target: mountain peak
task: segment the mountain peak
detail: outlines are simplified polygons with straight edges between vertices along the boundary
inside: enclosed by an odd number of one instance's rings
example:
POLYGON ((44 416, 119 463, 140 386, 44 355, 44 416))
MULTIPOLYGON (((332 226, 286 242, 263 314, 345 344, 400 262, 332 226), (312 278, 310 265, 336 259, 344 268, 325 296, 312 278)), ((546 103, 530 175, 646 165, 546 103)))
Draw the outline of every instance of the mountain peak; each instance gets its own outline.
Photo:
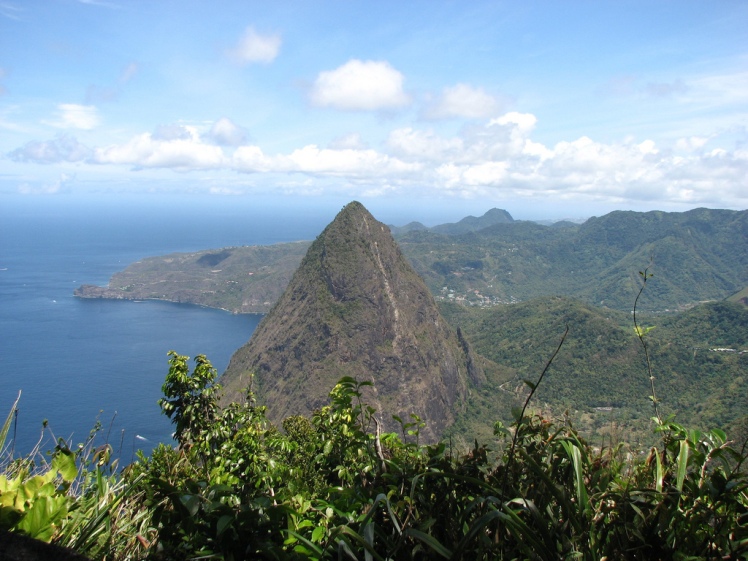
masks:
POLYGON ((352 202, 344 207, 311 246, 285 292, 257 329, 248 343, 236 352, 222 380, 229 400, 240 398, 253 372, 258 399, 267 404, 270 420, 278 421, 289 415, 307 414, 327 402, 327 394, 341 377, 350 376, 374 384, 366 397, 388 430, 397 428, 390 419, 395 414, 406 420, 412 412, 428 423, 422 436, 428 441, 435 441, 464 405, 469 378, 480 384, 483 374, 473 361, 467 344, 454 333, 441 316, 427 287, 401 253, 387 226, 377 221, 360 202, 352 202))

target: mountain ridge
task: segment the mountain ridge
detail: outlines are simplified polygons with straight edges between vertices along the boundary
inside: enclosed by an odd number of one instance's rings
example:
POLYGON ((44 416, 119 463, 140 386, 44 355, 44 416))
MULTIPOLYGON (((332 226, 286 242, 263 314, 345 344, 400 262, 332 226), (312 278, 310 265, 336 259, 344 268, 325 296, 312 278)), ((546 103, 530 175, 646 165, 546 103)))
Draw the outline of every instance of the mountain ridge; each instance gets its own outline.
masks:
MULTIPOLYGON (((623 310, 629 309, 637 288, 637 272, 651 263, 659 282, 642 304, 659 311, 683 309, 702 301, 725 299, 748 287, 748 211, 697 209, 684 213, 618 211, 577 224, 568 223, 559 228, 523 221, 498 223, 476 231, 450 235, 416 227, 395 237, 402 251, 438 300, 456 299, 470 305, 486 306, 523 301, 545 295, 566 295, 592 304, 623 310)), ((74 292, 79 297, 133 299, 161 299, 217 307, 237 313, 266 313, 279 297, 311 242, 231 248, 146 258, 113 275, 107 287, 81 286, 74 292), (200 260, 212 254, 222 254, 228 249, 231 254, 212 268, 200 264, 200 260)))

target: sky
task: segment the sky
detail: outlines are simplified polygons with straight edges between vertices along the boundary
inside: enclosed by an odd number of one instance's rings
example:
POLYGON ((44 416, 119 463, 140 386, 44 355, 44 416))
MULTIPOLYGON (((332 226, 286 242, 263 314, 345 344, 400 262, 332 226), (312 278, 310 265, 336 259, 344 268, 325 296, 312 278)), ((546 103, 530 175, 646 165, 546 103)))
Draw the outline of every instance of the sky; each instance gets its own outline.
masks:
POLYGON ((129 196, 201 197, 232 204, 258 200, 300 206, 352 200, 423 214, 429 211, 479 214, 493 207, 505 208, 516 218, 570 218, 604 214, 615 209, 681 211, 699 207, 747 209, 748 197, 748 3, 742 0, 550 1, 250 1, 0 0, 0 197, 89 197, 112 201, 129 196))

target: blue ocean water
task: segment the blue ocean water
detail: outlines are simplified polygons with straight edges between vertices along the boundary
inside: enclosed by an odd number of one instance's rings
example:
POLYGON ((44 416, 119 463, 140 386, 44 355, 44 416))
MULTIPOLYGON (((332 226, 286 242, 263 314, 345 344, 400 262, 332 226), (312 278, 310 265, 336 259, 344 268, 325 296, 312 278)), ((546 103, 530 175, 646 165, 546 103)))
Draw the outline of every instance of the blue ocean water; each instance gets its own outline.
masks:
POLYGON ((168 369, 167 352, 172 349, 187 355, 206 354, 220 373, 225 369, 232 353, 247 340, 262 317, 257 315, 234 315, 218 310, 161 302, 138 302, 77 299, 72 291, 81 284, 106 284, 112 274, 141 257, 214 248, 314 239, 339 209, 312 212, 244 201, 144 197, 6 197, 0 198, 0 417, 4 420, 20 389, 22 393, 14 436, 16 454, 29 451, 40 437, 43 419, 50 421, 44 450, 55 446, 50 436, 61 437, 74 446, 84 441, 98 419, 103 425, 96 442, 108 441, 123 461, 130 461, 134 447, 148 451, 157 443, 170 440, 172 426, 156 404, 168 369))

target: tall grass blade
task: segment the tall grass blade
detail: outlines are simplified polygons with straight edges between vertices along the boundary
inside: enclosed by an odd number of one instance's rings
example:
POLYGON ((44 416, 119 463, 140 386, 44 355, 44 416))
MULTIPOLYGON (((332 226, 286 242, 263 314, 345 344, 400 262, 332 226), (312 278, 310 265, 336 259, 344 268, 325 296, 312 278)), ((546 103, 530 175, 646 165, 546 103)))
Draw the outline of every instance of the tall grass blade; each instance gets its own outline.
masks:
POLYGON ((686 474, 689 454, 689 445, 688 440, 684 439, 680 441, 680 448, 677 463, 677 469, 676 486, 679 492, 682 492, 684 482, 686 474))
POLYGON ((18 395, 10 410, 8 416, 0 430, 0 452, 4 449, 7 436, 17 408, 17 406, 21 396, 21 392, 20 389, 18 395))
POLYGON ((584 515, 588 502, 588 496, 584 481, 584 476, 582 466, 582 459, 580 449, 574 443, 567 441, 561 441, 562 444, 570 458, 574 469, 575 479, 575 489, 580 515, 584 515))
POLYGON ((432 536, 421 531, 409 527, 405 532, 406 535, 414 537, 425 544, 442 557, 448 559, 452 558, 452 552, 444 546, 432 536))

